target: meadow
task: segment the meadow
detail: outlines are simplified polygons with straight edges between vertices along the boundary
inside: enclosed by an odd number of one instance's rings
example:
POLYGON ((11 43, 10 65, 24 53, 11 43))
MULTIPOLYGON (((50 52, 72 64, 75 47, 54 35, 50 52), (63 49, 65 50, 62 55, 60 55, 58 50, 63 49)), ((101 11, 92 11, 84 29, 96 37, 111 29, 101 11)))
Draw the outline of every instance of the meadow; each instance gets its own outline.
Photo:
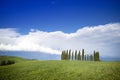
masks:
POLYGON ((0 56, 0 60, 7 59, 11 59, 15 60, 15 64, 8 65, 2 66, 0 66, 0 80, 119 80, 120 78, 120 62, 106 62, 100 61, 102 62, 86 61, 78 61, 58 60, 46 60, 42 61, 38 60, 29 60, 21 58, 15 57, 6 57, 0 56))

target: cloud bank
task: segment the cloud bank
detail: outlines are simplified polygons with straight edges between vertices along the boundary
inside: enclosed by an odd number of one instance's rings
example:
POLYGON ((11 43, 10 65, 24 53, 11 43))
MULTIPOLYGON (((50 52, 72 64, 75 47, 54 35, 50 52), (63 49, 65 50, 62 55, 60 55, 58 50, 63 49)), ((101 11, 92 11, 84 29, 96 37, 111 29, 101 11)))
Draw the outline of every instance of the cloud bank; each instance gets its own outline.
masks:
POLYGON ((90 26, 82 28, 83 29, 78 29, 76 32, 72 33, 65 33, 61 31, 47 32, 42 31, 38 30, 31 29, 29 33, 25 35, 23 35, 20 33, 16 31, 18 30, 11 28, 0 29, 0 50, 9 51, 33 51, 46 53, 55 54, 61 54, 61 51, 64 50, 68 49, 75 50, 80 50, 84 48, 85 50, 85 54, 89 54, 93 53, 93 50, 99 51, 101 56, 114 57, 120 58, 120 23, 110 23, 110 24, 94 26, 90 26))

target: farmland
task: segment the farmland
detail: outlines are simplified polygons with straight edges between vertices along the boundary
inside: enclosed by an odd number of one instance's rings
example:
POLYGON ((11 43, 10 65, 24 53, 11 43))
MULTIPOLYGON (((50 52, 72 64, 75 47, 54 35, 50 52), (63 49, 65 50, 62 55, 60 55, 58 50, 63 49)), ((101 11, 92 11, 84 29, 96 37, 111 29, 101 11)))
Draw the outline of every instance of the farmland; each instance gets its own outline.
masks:
POLYGON ((120 62, 103 62, 85 61, 75 61, 61 60, 63 61, 57 60, 46 60, 42 61, 38 60, 28 60, 20 58, 14 57, 2 57, 4 56, 0 57, 0 60, 5 59, 11 59, 15 60, 15 64, 10 65, 0 66, 0 80, 119 80, 120 78, 120 62))

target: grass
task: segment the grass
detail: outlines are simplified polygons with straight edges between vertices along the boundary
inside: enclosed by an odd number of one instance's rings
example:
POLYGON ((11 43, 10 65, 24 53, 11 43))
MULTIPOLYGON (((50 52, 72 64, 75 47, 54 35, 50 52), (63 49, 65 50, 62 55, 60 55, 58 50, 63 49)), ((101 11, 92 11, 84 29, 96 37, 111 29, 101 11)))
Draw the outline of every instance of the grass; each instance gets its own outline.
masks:
MULTIPOLYGON (((18 61, 14 64, 5 66, 0 66, 0 80, 119 80, 120 78, 120 62, 101 62, 83 61, 68 61, 50 60, 43 61, 31 60, 26 60, 21 58, 13 57, 11 58, 13 59, 18 61)), ((10 58, 12 57, 8 57, 10 58)))

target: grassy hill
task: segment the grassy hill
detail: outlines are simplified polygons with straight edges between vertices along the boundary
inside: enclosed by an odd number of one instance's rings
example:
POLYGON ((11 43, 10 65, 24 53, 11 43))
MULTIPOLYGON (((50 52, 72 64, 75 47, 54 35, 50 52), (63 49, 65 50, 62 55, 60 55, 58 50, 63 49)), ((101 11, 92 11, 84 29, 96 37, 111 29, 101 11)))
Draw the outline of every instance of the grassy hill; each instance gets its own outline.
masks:
POLYGON ((14 60, 16 62, 26 61, 28 60, 20 57, 12 56, 0 56, 0 61, 5 60, 14 60))
POLYGON ((0 57, 0 61, 2 59, 13 59, 17 62, 15 64, 3 66, 0 66, 0 80, 119 80, 120 78, 120 62, 100 62, 78 61, 68 61, 50 60, 43 61, 31 60, 27 60, 22 58, 14 57, 9 57, 3 56, 5 57, 0 57))

